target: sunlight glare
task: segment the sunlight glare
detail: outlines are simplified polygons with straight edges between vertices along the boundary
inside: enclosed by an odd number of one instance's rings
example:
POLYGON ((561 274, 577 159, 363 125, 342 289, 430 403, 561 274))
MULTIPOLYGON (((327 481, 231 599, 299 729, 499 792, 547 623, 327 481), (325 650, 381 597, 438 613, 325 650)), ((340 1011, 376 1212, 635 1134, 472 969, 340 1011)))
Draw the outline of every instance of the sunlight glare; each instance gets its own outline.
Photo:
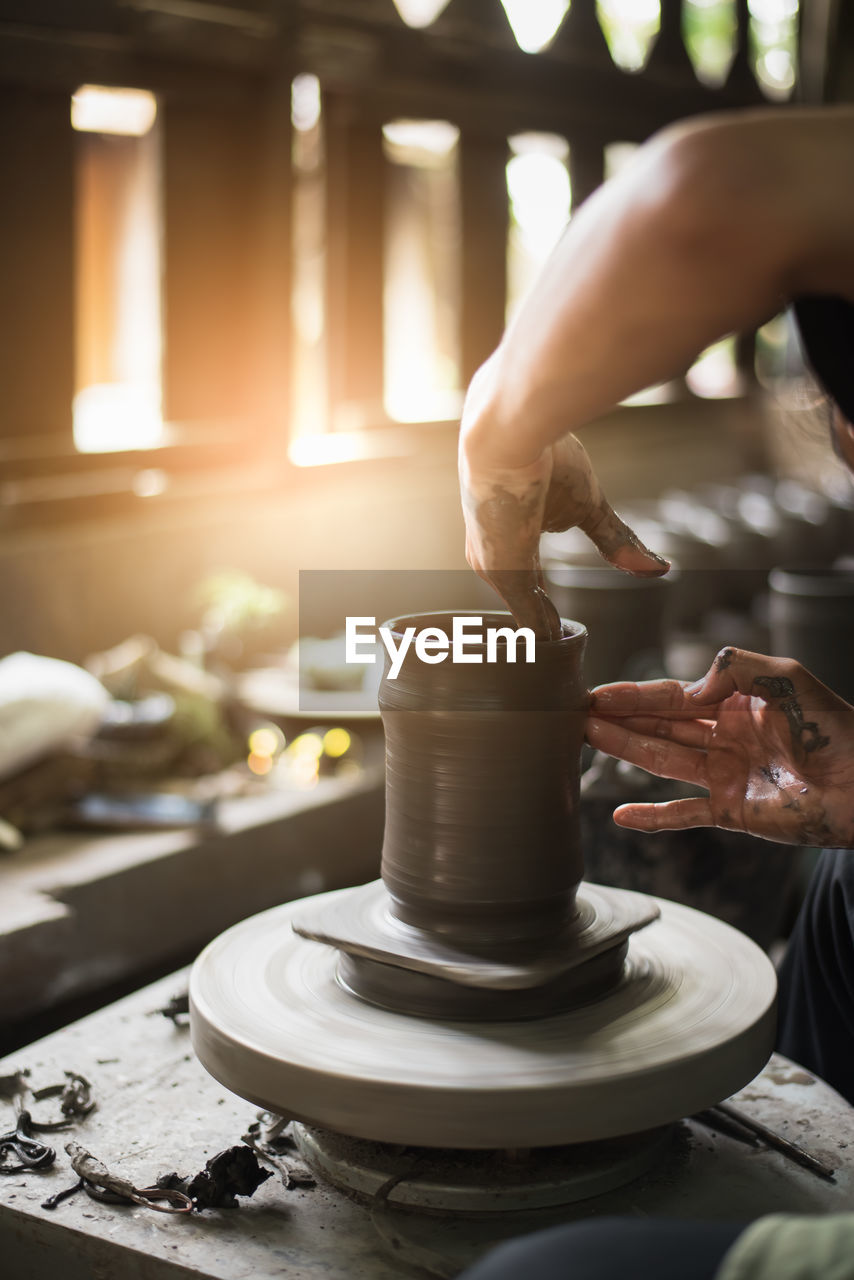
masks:
POLYGON ((626 71, 636 71, 642 68, 649 53, 652 41, 660 27, 660 0, 597 0, 597 12, 614 62, 626 71))
POLYGON ((507 166, 507 183, 514 219, 520 229, 527 248, 544 260, 555 244, 569 219, 571 194, 569 176, 565 163, 553 155, 532 152, 513 156, 507 166))
POLYGON ((155 96, 147 90, 127 88, 112 88, 88 84, 80 86, 71 99, 71 125, 76 131, 91 132, 125 136, 144 136, 153 126, 157 112, 157 102, 155 96))
POLYGON ((291 87, 291 118, 293 126, 298 132, 309 132, 318 125, 321 115, 321 91, 319 78, 314 74, 304 73, 294 77, 291 87))
POLYGON ((787 91, 793 88, 795 81, 795 75, 791 55, 787 49, 771 49, 760 59, 757 69, 763 82, 770 87, 782 91, 787 91))
POLYGON ((447 6, 449 0, 394 0, 395 6, 404 22, 409 26, 415 28, 427 28, 447 6))
POLYGON ((772 24, 785 21, 795 16, 798 10, 798 0, 748 0, 748 7, 751 14, 756 20, 764 24, 772 24))
POLYGON ((385 123, 382 129, 384 139, 395 152, 407 153, 391 157, 399 163, 417 163, 420 153, 424 153, 423 158, 430 156, 443 157, 449 156, 458 142, 460 130, 457 126, 445 120, 423 120, 399 119, 385 123))
POLYGON ((569 8, 569 0, 501 0, 516 41, 520 48, 527 53, 537 53, 546 48, 557 32, 569 8))
POLYGON ((134 449, 154 449, 165 442, 165 430, 161 410, 161 389, 159 383, 113 383, 91 385, 82 389, 75 395, 73 403, 73 438, 76 449, 82 453, 113 452, 134 449))

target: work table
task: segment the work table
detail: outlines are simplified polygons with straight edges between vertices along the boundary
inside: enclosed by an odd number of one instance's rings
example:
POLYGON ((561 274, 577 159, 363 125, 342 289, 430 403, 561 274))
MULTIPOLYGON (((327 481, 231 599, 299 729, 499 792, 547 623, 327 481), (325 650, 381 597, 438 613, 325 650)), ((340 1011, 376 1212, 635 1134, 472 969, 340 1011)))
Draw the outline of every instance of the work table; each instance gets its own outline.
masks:
MULTIPOLYGON (((0 1076, 27 1067, 34 1089, 62 1080, 64 1071, 78 1071, 91 1082, 98 1108, 67 1133, 48 1137, 59 1153, 52 1169, 0 1179, 0 1251, 6 1273, 18 1280, 41 1280, 60 1273, 65 1280, 261 1280, 398 1280, 432 1274, 453 1277, 493 1239, 588 1214, 623 1213, 746 1220, 774 1210, 814 1213, 854 1210, 854 1112, 829 1087, 780 1057, 733 1100, 739 1108, 802 1145, 838 1171, 829 1183, 765 1147, 749 1147, 692 1121, 679 1125, 672 1151, 655 1170, 618 1191, 560 1210, 503 1218, 500 1223, 462 1222, 404 1213, 382 1204, 366 1207, 323 1185, 286 1190, 275 1174, 237 1208, 173 1217, 140 1207, 99 1204, 80 1193, 51 1212, 41 1207, 46 1197, 74 1182, 63 1143, 73 1139, 137 1185, 148 1185, 168 1170, 193 1175, 218 1151, 237 1144, 255 1117, 255 1107, 223 1089, 194 1059, 188 1030, 156 1012, 186 988, 186 972, 179 972, 0 1061, 0 1076)), ((42 1117, 55 1115, 56 1103, 40 1102, 32 1109, 42 1117)), ((0 1099, 4 1129, 13 1126, 12 1106, 0 1099)))

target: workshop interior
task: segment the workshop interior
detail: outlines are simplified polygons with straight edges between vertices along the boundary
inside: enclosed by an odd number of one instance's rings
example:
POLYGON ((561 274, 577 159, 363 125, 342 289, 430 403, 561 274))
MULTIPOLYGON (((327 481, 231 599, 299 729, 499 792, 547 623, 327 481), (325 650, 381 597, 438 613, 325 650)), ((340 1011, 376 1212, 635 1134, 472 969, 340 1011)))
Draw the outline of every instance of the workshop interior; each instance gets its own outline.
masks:
POLYGON ((0 1260, 9 1280, 456 1278, 498 1243, 570 1221, 619 1215, 719 1221, 854 1211, 854 1112, 816 1072, 775 1052, 776 976, 819 852, 717 827, 643 833, 614 823, 614 807, 700 794, 588 746, 584 726, 590 688, 615 681, 698 680, 725 646, 792 658, 854 704, 854 480, 829 445, 828 407, 789 309, 707 348, 679 377, 639 392, 583 429, 584 444, 615 510, 672 568, 661 577, 633 577, 609 566, 578 528, 543 534, 544 586, 562 620, 560 636, 509 656, 511 616, 494 590, 468 567, 456 465, 465 388, 498 344, 578 208, 661 128, 702 114, 854 102, 854 5, 822 0, 0 0, 0 884, 0 1260), (420 631, 453 636, 469 632, 463 662, 409 643, 420 631))

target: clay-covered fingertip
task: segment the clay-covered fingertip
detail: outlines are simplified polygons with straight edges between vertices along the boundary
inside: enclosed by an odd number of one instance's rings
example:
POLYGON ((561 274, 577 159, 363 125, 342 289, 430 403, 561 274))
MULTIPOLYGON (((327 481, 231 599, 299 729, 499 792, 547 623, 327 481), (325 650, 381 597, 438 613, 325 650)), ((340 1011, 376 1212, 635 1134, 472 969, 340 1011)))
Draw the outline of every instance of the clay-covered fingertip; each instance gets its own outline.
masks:
POLYGON ((670 562, 656 553, 644 549, 633 547, 623 548, 612 558, 612 562, 617 568, 638 578, 653 578, 665 575, 671 568, 670 562))
POLYGON ((658 567, 650 569, 639 570, 635 569, 627 570, 635 577, 645 579, 652 579, 662 577, 669 571, 671 566, 666 564, 662 567, 658 567))
POLYGON ((533 594, 538 615, 534 631, 537 641, 553 641, 561 639, 563 634, 563 626, 559 613, 550 598, 542 587, 535 587, 533 594))

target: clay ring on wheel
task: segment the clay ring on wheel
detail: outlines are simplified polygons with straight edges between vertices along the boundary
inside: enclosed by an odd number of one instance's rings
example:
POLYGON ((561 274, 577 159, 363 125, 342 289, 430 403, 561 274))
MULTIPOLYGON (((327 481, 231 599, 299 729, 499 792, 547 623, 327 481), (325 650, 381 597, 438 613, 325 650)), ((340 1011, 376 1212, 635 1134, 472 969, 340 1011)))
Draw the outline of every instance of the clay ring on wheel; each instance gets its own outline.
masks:
POLYGON ((774 1044, 776 978, 770 961, 754 943, 724 923, 685 906, 659 900, 661 918, 631 939, 623 979, 604 999, 535 1022, 442 1022, 384 1011, 353 996, 337 981, 337 951, 294 934, 290 920, 305 904, 291 902, 240 923, 212 942, 195 962, 190 985, 192 1041, 201 1063, 226 1087, 262 1107, 340 1133, 384 1142, 468 1148, 549 1146, 602 1139, 655 1127, 715 1104, 747 1083, 765 1064, 774 1044))

